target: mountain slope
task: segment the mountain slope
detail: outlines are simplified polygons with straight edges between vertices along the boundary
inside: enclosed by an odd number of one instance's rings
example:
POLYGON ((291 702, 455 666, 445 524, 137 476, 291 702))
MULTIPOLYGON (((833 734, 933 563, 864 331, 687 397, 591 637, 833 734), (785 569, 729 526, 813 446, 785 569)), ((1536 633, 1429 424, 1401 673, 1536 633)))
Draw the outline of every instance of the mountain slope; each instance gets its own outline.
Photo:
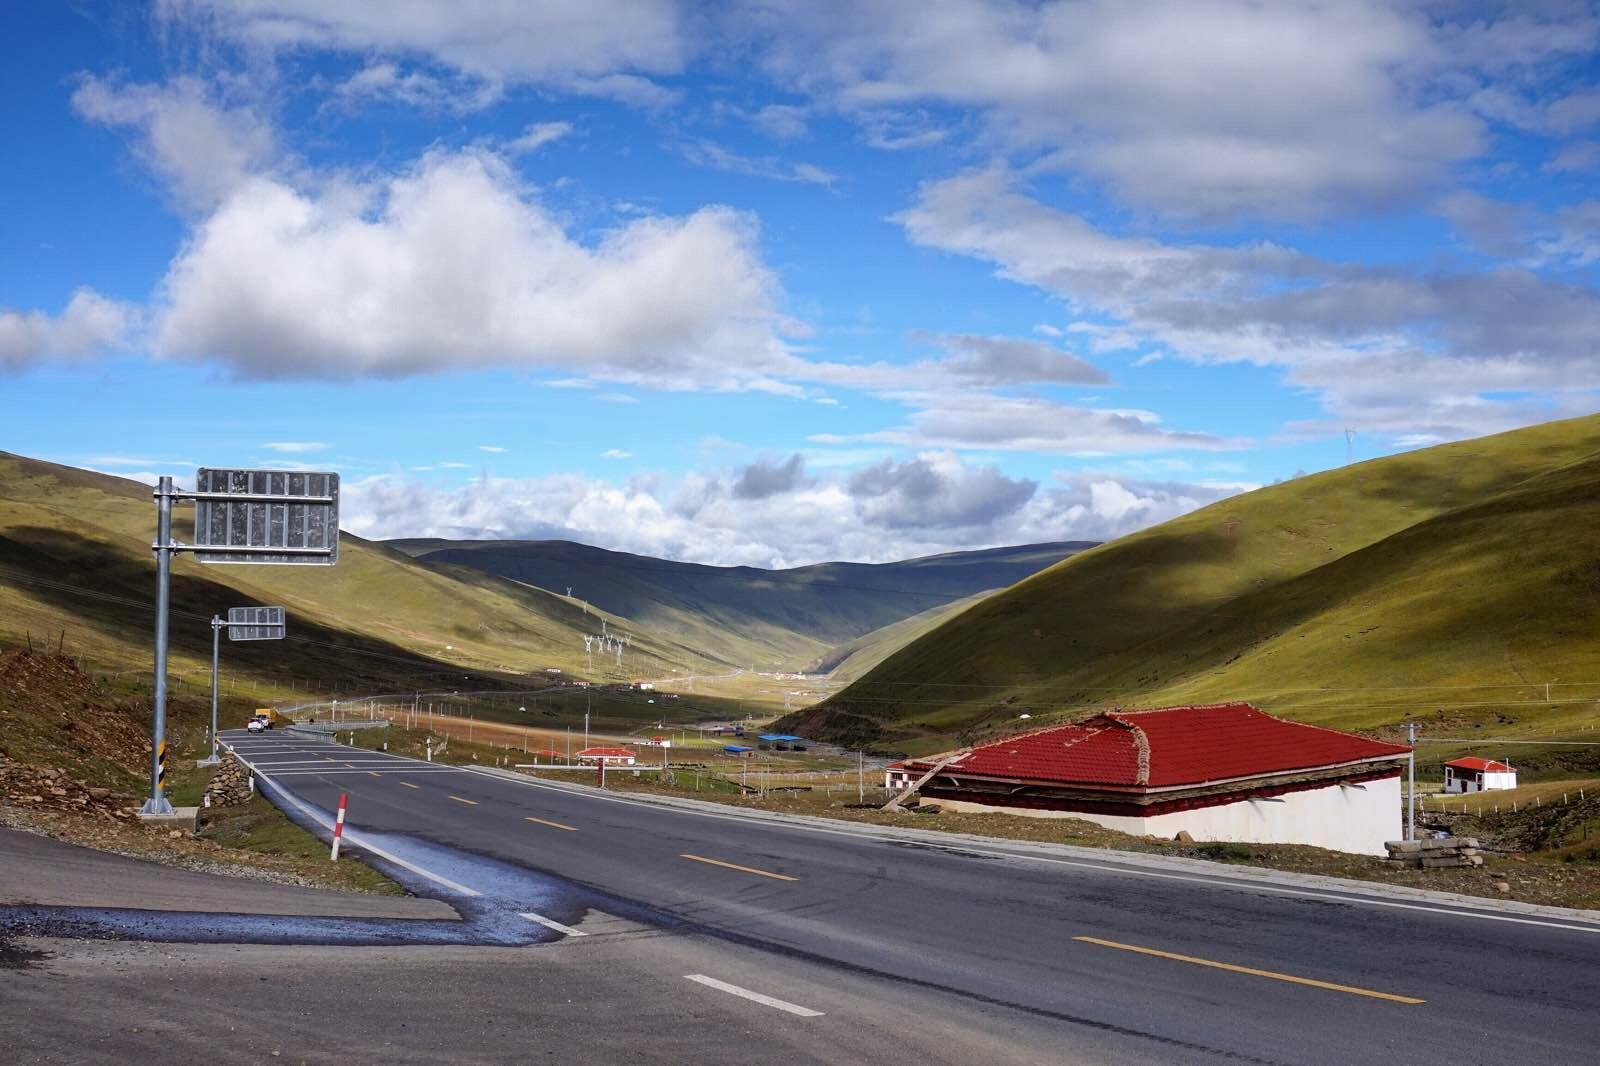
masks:
POLYGON ((427 562, 459 564, 564 595, 569 586, 577 598, 634 621, 645 631, 667 635, 729 665, 796 667, 824 656, 831 645, 847 642, 921 612, 1012 583, 1091 545, 1069 542, 954 553, 887 564, 828 563, 777 571, 746 567, 716 567, 655 559, 561 541, 472 541, 401 540, 386 543, 427 562))
POLYGON ((1595 719, 1600 671, 1600 417, 1588 417, 1362 463, 1251 492, 1073 557, 978 604, 907 646, 832 700, 786 720, 785 727, 811 735, 921 747, 1010 729, 1020 715, 1067 718, 1106 705, 1143 706, 1239 697, 1300 719, 1367 729, 1425 714, 1444 729, 1559 729, 1595 719))
MULTIPOLYGON (((209 615, 230 605, 269 603, 288 607, 290 641, 229 645, 224 654, 225 671, 315 680, 327 687, 359 688, 366 682, 434 684, 469 673, 521 673, 553 666, 577 673, 586 665, 581 636, 598 630, 599 619, 562 598, 472 569, 425 565, 399 552, 344 533, 339 564, 333 567, 205 566, 184 555, 174 563, 172 637, 175 672, 203 673, 210 668, 209 615)), ((119 478, 0 453, 0 640, 56 643, 103 666, 148 670, 154 577, 151 551, 155 516, 149 487, 119 478)), ((702 666, 706 661, 689 649, 643 636, 629 651, 629 670, 642 674, 702 666)), ((179 540, 192 539, 192 508, 179 506, 174 527, 179 540)))

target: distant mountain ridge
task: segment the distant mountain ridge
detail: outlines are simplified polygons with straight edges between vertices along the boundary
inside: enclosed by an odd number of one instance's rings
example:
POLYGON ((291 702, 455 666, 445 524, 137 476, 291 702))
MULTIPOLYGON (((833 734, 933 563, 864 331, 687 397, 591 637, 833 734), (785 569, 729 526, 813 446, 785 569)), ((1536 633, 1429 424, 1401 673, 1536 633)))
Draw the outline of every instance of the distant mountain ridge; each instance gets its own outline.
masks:
POLYGON ((1090 542, 1059 542, 956 552, 884 564, 830 562, 780 570, 676 562, 564 541, 451 541, 432 539, 397 539, 384 544, 427 563, 468 567, 565 596, 569 587, 573 598, 645 626, 671 631, 677 639, 737 666, 761 665, 735 661, 740 648, 723 657, 714 650, 731 632, 771 664, 781 660, 791 667, 826 658, 831 649, 921 613, 1012 584, 1094 544, 1090 542))

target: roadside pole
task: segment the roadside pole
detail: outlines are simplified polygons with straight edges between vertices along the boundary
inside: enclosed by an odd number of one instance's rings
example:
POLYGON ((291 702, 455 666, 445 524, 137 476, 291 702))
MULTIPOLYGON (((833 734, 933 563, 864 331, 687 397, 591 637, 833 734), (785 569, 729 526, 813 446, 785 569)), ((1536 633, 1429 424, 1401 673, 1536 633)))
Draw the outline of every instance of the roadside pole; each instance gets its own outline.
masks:
POLYGON ((197 765, 214 765, 219 763, 217 729, 218 717, 219 669, 220 633, 224 624, 220 616, 214 615, 210 622, 213 633, 213 655, 211 669, 211 718, 208 751, 208 757, 198 761, 197 765))
POLYGON ((1411 841, 1416 840, 1415 825, 1415 800, 1416 796, 1415 773, 1415 760, 1416 728, 1415 723, 1408 723, 1408 743, 1411 748, 1408 758, 1408 794, 1407 817, 1407 831, 1406 840, 1411 841))
POLYGON ((332 848, 330 857, 331 861, 337 861, 341 843, 346 814, 348 799, 348 793, 341 793, 337 810, 336 820, 333 830, 332 848))
POLYGON ((864 803, 864 752, 858 751, 858 803, 864 803))
POLYGON ((152 722, 152 781, 150 795, 139 813, 146 815, 165 815, 173 813, 173 808, 164 795, 164 780, 166 756, 166 736, 168 633, 171 558, 174 552, 171 533, 172 501, 175 495, 173 479, 169 476, 161 476, 154 493, 158 506, 157 540, 154 546, 157 559, 155 650, 152 722))

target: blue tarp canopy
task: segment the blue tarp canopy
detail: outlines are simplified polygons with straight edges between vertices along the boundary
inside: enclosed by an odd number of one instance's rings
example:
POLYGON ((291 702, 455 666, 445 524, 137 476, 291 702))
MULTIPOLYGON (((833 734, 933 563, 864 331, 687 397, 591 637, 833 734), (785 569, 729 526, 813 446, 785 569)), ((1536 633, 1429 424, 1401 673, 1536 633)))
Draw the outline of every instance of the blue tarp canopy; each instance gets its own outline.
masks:
POLYGON ((754 750, 748 747, 735 745, 730 745, 722 747, 725 752, 736 754, 743 754, 754 750))
POLYGON ((780 742, 799 741, 804 739, 798 736, 786 734, 765 734, 758 738, 763 741, 775 741, 780 742))

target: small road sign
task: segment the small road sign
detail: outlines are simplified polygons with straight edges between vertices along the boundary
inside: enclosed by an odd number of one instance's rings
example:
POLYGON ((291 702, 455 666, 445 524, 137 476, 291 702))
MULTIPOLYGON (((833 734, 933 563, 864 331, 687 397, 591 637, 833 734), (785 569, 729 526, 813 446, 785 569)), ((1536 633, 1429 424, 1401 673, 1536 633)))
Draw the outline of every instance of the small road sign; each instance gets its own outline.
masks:
POLYGON ((268 640, 283 639, 286 635, 285 609, 281 607, 236 607, 228 609, 227 627, 230 641, 268 640))
POLYGON ((302 472, 201 468, 197 475, 197 490, 191 495, 197 502, 194 546, 198 562, 227 563, 334 565, 337 561, 339 474, 330 472, 302 472))

